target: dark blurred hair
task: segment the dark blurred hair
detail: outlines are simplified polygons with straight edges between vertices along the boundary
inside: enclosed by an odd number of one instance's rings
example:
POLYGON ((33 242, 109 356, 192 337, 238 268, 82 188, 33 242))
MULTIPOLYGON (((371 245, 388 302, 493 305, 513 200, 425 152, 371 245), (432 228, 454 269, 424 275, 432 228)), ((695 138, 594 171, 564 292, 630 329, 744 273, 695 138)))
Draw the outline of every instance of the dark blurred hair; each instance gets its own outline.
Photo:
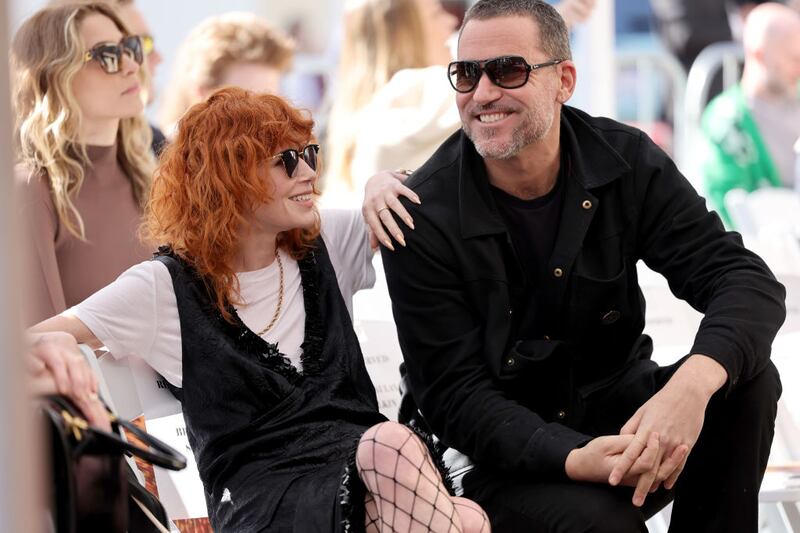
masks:
POLYGON ((485 20, 499 17, 526 16, 534 20, 539 28, 540 40, 540 47, 550 58, 563 60, 572 58, 569 40, 569 33, 565 22, 561 16, 552 6, 541 0, 480 0, 466 12, 461 28, 459 37, 470 20, 485 20))

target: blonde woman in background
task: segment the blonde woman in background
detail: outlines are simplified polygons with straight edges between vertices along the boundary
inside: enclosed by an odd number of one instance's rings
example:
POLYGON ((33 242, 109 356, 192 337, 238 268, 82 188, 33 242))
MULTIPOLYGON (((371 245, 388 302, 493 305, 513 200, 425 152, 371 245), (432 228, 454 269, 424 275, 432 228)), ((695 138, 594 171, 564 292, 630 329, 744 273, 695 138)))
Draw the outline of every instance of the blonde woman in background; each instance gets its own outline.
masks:
MULTIPOLYGON (((155 96, 153 84, 157 68, 163 61, 163 57, 156 46, 151 28, 143 14, 136 4, 134 0, 94 0, 99 2, 105 3, 113 7, 125 25, 132 34, 140 36, 145 60, 143 66, 147 74, 145 83, 142 88, 142 96, 147 106, 152 102, 155 96)), ((95 3, 90 0, 50 0, 49 7, 55 7, 79 3, 95 3)))
POLYGON ((203 100, 217 89, 226 86, 236 86, 256 92, 277 94, 282 74, 289 68, 293 57, 294 45, 290 39, 263 19, 250 13, 233 12, 207 18, 192 30, 180 48, 172 70, 173 75, 163 95, 164 101, 159 114, 159 124, 169 138, 178 120, 189 107, 203 100))
POLYGON ((324 182, 326 200, 339 203, 350 200, 358 205, 364 184, 371 175, 382 169, 415 168, 427 159, 441 142, 459 127, 460 121, 447 81, 446 68, 451 56, 446 42, 455 29, 458 20, 442 8, 439 0, 348 0, 345 8, 344 39, 337 81, 338 85, 331 112, 328 134, 329 155, 326 178, 324 182))
MULTIPOLYGON (((144 55, 143 69, 143 82, 140 94, 145 106, 149 106, 155 99, 155 85, 154 80, 157 68, 163 61, 163 57, 156 47, 154 38, 149 24, 141 11, 133 0, 94 0, 103 2, 114 8, 125 25, 133 35, 137 35, 141 38, 144 55)), ((163 147, 166 140, 161 130, 151 123, 152 141, 151 145, 153 153, 157 156, 163 147)), ((54 7, 80 3, 93 3, 92 0, 50 0, 49 6, 54 7)))
POLYGON ((144 57, 140 38, 131 34, 114 10, 105 3, 84 3, 44 8, 25 21, 14 38, 11 57, 15 80, 14 97, 19 165, 15 171, 24 228, 30 250, 27 272, 28 284, 24 293, 23 321, 30 325, 80 302, 129 267, 148 257, 149 252, 136 235, 154 164, 150 129, 142 116, 143 104, 140 92, 144 80, 139 69, 144 57))

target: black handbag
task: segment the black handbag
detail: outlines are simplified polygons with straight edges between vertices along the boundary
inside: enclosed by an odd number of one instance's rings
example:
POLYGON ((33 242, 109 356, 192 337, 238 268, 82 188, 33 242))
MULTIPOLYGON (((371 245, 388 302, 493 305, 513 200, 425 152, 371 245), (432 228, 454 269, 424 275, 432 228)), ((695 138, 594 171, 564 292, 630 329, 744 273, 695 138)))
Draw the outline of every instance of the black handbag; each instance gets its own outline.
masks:
POLYGON ((123 454, 137 456, 155 465, 172 470, 182 470, 186 465, 186 458, 171 447, 129 422, 111 415, 112 431, 108 432, 90 426, 74 403, 61 394, 41 397, 39 404, 47 425, 46 434, 50 441, 52 482, 50 498, 52 519, 56 533, 71 533, 97 531, 112 533, 147 533, 168 531, 166 514, 159 502, 141 487, 124 459, 123 454), (123 427, 148 446, 148 449, 124 440, 120 434, 123 427))

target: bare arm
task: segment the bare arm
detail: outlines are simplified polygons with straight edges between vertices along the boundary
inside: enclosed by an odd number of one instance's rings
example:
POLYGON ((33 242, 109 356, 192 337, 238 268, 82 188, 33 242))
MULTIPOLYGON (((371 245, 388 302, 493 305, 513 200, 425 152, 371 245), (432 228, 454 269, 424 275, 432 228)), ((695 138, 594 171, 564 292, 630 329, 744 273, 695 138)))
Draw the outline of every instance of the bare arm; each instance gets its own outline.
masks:
POLYGON ((43 336, 45 337, 52 332, 62 332, 70 334, 78 344, 86 344, 95 349, 99 348, 103 345, 86 325, 75 316, 66 312, 45 320, 31 327, 28 331, 35 341, 43 336))
POLYGON ((98 388, 97 379, 77 346, 78 342, 98 348, 101 344, 90 330, 76 317, 64 314, 47 319, 28 330, 31 347, 28 354, 30 359, 29 370, 34 386, 34 392, 38 394, 60 393, 72 399, 91 423, 106 430, 111 430, 104 407, 97 397, 98 388))

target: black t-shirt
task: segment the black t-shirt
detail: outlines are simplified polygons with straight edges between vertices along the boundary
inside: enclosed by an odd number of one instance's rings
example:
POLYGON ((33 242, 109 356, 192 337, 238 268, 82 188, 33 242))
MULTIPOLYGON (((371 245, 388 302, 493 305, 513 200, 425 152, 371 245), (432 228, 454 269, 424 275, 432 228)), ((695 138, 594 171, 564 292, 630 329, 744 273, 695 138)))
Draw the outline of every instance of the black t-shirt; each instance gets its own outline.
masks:
POLYGON ((525 339, 540 338, 546 328, 543 319, 543 314, 537 316, 537 310, 545 307, 547 303, 542 300, 541 287, 550 278, 547 267, 557 236, 565 189, 564 178, 564 157, 554 188, 544 196, 531 200, 523 200, 509 194, 493 186, 491 188, 497 208, 507 226, 513 246, 525 276, 523 292, 515 295, 516 322, 518 337, 525 339))

